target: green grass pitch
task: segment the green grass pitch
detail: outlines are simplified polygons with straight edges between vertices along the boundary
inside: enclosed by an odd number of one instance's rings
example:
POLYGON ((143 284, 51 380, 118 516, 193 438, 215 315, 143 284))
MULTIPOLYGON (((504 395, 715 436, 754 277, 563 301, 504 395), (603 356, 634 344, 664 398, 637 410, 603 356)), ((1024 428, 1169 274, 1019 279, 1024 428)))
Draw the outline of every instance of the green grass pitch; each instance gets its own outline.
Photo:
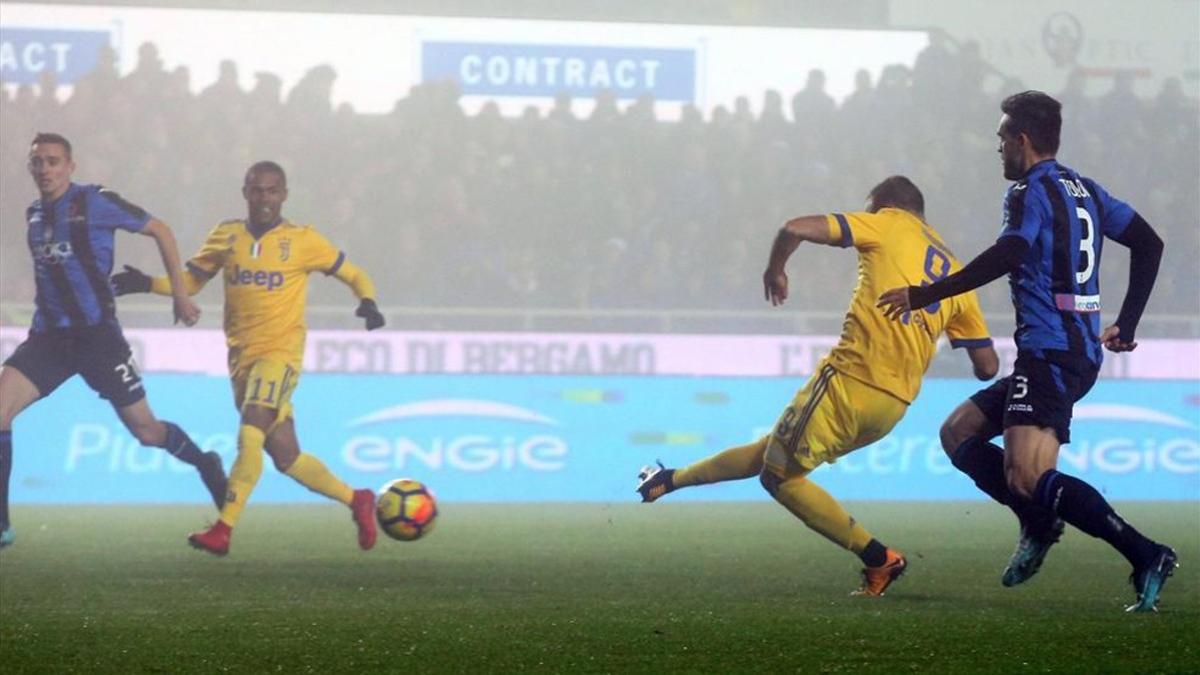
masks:
POLYGON ((328 505, 250 506, 225 560, 188 549, 184 536, 212 515, 198 506, 19 506, 14 510, 17 544, 0 552, 0 670, 9 675, 30 672, 210 673, 663 672, 1196 672, 1200 662, 1200 504, 1123 504, 1121 510, 1137 527, 1177 548, 1182 565, 1167 585, 1158 614, 1130 615, 1121 611, 1133 598, 1125 562, 1105 545, 1069 528, 1038 577, 1018 589, 1001 588, 998 577, 1015 541, 1015 522, 998 506, 980 503, 851 503, 851 511, 879 537, 909 555, 910 570, 883 599, 850 598, 847 593, 857 585, 857 560, 805 528, 773 503, 663 503, 651 505, 550 504, 524 505, 443 504, 436 530, 420 542, 402 543, 384 539, 369 553, 358 551, 347 510, 328 505))

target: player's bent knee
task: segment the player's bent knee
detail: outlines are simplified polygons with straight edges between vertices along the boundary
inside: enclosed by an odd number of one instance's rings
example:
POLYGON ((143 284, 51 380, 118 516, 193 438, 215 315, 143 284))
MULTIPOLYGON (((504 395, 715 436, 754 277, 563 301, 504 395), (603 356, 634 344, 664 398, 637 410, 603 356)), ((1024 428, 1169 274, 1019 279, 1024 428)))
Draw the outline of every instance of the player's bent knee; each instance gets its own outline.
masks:
POLYGON ((130 426, 129 430, 141 445, 146 446, 160 447, 164 445, 167 436, 165 425, 157 421, 150 423, 141 423, 130 426))
POLYGON ((286 473, 295 463, 298 458, 298 454, 285 455, 271 454, 271 459, 276 470, 281 473, 286 473))
POLYGON ((39 398, 39 393, 32 383, 28 383, 25 377, 10 367, 6 366, 0 370, 0 430, 10 431, 13 423, 22 411, 39 398))
POLYGON ((777 493, 782 480, 769 468, 764 466, 759 475, 760 483, 768 493, 774 497, 777 493))
POLYGON ((972 437, 981 434, 985 421, 982 414, 973 403, 968 402, 960 406, 951 413, 944 422, 939 431, 939 436, 944 451, 953 461, 955 452, 965 442, 972 437))
POLYGON ((12 423, 20 412, 20 409, 16 401, 3 394, 0 398, 0 430, 11 430, 12 423))
POLYGON ((1005 476, 1007 485, 1010 492, 1026 500, 1030 500, 1035 492, 1038 477, 1033 475, 1029 472, 1018 467, 1006 469, 1005 476))
POLYGON ((953 424, 953 418, 948 418, 940 428, 939 433, 942 447, 945 453, 953 460, 956 449, 961 445, 960 434, 953 424))
POLYGON ((276 410, 262 406, 253 404, 247 404, 243 406, 241 413, 241 424, 246 425, 253 426, 267 433, 275 422, 277 414, 276 410))
POLYGON ((10 431, 13 423, 19 412, 15 407, 10 407, 6 402, 0 410, 0 431, 10 431))

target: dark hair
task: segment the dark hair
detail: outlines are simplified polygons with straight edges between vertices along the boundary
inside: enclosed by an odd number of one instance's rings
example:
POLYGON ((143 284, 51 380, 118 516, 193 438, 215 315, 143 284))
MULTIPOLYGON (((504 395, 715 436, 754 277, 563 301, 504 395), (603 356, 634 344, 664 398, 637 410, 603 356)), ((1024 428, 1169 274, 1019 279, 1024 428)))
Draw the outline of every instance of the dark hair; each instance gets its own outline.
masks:
POLYGON ((1001 111, 1008 115, 1011 121, 1010 130, 1014 136, 1022 132, 1029 138, 1033 150, 1041 154, 1055 155, 1058 151, 1062 124, 1061 103, 1043 92, 1030 90, 1021 92, 1007 97, 1001 104, 1001 111))
POLYGON ((38 132, 30 145, 45 144, 58 144, 65 148, 67 158, 72 159, 72 147, 70 142, 63 136, 57 133, 49 132, 38 132))
POLYGON ((245 177, 245 182, 249 182, 252 176, 258 173, 264 172, 273 173, 279 175, 285 187, 287 183, 286 173, 277 162, 266 160, 254 163, 247 171, 245 177))
POLYGON ((899 208, 924 218, 924 200, 923 195, 917 186, 907 177, 900 175, 894 175, 883 180, 870 191, 869 197, 875 209, 890 207, 899 208))

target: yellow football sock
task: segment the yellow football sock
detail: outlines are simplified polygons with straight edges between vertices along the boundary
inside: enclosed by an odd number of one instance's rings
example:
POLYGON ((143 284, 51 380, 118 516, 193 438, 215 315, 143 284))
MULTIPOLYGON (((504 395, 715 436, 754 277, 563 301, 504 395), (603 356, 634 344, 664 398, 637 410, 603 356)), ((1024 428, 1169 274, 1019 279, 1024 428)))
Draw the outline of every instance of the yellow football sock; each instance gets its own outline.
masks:
POLYGON ((673 476, 673 483, 677 488, 747 478, 758 475, 762 471, 764 463, 764 454, 768 437, 764 437, 751 444, 733 447, 683 468, 676 470, 673 476))
POLYGON ((301 452, 292 465, 284 473, 314 492, 338 501, 350 506, 353 496, 353 490, 333 474, 320 459, 313 455, 301 452))
POLYGON ((219 519, 231 528, 235 526, 247 501, 263 471, 263 449, 265 441, 265 433, 255 426, 242 424, 239 428, 238 441, 238 454, 229 474, 227 499, 220 512, 219 519))
POLYGON ((828 493, 816 484, 804 477, 794 477, 781 482, 773 497, 810 528, 842 547, 857 554, 862 552, 872 538, 871 534, 861 525, 828 493))

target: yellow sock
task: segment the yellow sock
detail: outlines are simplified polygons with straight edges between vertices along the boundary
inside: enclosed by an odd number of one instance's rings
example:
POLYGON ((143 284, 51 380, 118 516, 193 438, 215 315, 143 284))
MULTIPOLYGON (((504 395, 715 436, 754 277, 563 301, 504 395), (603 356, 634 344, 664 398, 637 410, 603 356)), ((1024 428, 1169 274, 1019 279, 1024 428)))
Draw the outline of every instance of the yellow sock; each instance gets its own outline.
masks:
POLYGON ((809 527, 840 546, 857 554, 862 552, 872 538, 871 534, 851 516, 844 509, 832 496, 816 484, 804 477, 793 477, 782 482, 772 496, 809 527))
POLYGON ((673 482, 676 487, 700 485, 724 481, 749 478, 757 475, 762 471, 764 463, 764 454, 768 437, 764 437, 751 444, 733 447, 683 468, 676 470, 673 476, 673 482))
POLYGON ((353 490, 333 474, 320 459, 313 455, 301 452, 293 464, 284 473, 314 492, 338 501, 350 506, 353 496, 353 490))
POLYGON ((237 457, 230 471, 226 503, 221 509, 219 519, 232 528, 237 522, 247 501, 263 471, 263 449, 265 441, 265 433, 257 427, 243 424, 239 428, 237 457))

